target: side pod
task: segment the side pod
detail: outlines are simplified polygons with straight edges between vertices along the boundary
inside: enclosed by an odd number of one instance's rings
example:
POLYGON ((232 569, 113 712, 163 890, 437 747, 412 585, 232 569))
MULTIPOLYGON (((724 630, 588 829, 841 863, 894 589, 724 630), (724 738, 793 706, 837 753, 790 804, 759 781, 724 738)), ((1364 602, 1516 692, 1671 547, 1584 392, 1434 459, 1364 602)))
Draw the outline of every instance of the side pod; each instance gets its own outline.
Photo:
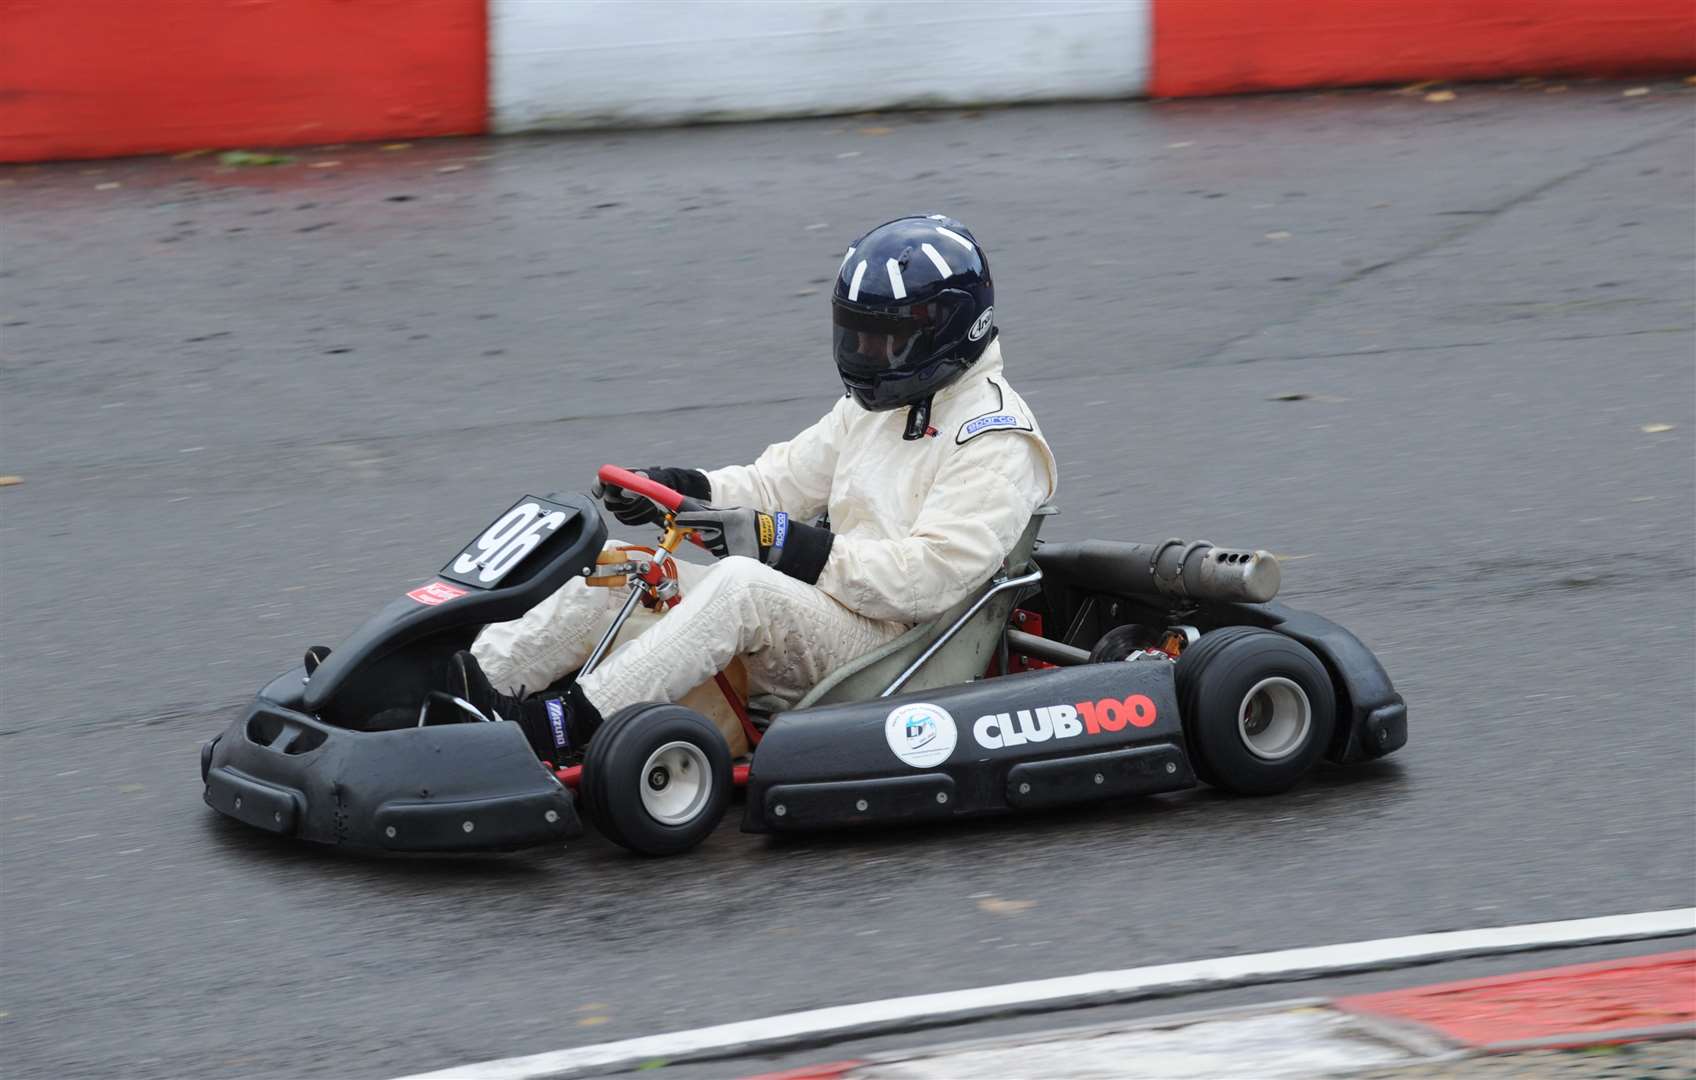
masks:
POLYGON ((748 833, 829 828, 859 824, 964 817, 1179 790, 1197 783, 1184 744, 1173 680, 1173 665, 1161 657, 1038 671, 921 693, 785 713, 774 719, 757 751, 749 778, 743 829, 748 833))

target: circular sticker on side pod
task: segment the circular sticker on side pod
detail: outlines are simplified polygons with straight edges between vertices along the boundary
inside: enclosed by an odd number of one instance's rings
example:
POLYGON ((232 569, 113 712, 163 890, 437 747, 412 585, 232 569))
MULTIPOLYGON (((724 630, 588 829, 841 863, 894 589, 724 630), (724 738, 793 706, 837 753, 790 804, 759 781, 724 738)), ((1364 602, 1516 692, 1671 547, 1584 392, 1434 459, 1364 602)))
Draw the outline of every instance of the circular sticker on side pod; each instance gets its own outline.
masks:
POLYGON ((885 727, 886 740, 895 757, 913 768, 930 768, 947 760, 956 746, 957 732, 954 720, 945 709, 932 704, 914 703, 897 707, 887 717, 885 727))

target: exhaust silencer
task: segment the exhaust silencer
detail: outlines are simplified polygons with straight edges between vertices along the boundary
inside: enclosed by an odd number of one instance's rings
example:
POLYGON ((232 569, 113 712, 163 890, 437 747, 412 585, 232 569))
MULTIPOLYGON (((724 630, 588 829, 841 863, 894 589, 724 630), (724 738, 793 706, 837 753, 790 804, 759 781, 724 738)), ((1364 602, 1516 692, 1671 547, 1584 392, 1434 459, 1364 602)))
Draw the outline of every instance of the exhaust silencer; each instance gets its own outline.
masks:
POLYGON ((1205 541, 1186 542, 1175 538, 1152 546, 1148 562, 1154 587, 1162 594, 1173 598, 1219 601, 1267 602, 1276 596, 1281 583, 1281 568, 1275 556, 1267 551, 1222 548, 1205 541))
POLYGON ((1156 595, 1176 601, 1265 603, 1275 598, 1281 584, 1281 569, 1275 556, 1267 551, 1218 547, 1209 542, 1170 539, 1156 545, 1094 540, 1043 545, 1036 556, 1040 565, 1051 563, 1068 579, 1096 582, 1105 590, 1127 594, 1156 595))

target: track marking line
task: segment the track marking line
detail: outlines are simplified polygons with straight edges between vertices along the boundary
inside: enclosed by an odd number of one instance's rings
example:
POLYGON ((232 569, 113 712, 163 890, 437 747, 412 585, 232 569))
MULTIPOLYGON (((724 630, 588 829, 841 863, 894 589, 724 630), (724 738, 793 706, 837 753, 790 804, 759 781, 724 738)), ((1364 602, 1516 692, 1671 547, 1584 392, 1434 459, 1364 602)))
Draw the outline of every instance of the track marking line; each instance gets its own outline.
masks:
POLYGON ((1696 907, 1503 927, 1433 933, 1157 965, 862 1002, 470 1064, 404 1077, 398 1080, 537 1080, 602 1072, 657 1060, 671 1061, 707 1055, 719 1057, 770 1047, 929 1027, 970 1018, 1130 1000, 1149 996, 1398 967, 1452 958, 1531 951, 1544 948, 1613 943, 1696 933, 1696 907))

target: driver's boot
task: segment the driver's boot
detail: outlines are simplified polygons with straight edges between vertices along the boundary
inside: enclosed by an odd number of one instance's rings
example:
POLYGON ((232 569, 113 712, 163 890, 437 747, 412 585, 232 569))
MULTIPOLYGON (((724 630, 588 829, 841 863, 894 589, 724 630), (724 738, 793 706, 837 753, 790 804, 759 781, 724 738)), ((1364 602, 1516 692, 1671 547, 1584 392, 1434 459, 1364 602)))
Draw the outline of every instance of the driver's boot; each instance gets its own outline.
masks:
POLYGON ((589 739, 602 720, 599 712, 574 682, 550 695, 525 697, 522 687, 517 695, 501 693, 491 684, 471 652, 462 650, 451 657, 447 692, 466 701, 487 719, 517 722, 538 757, 558 765, 582 753, 589 739))

